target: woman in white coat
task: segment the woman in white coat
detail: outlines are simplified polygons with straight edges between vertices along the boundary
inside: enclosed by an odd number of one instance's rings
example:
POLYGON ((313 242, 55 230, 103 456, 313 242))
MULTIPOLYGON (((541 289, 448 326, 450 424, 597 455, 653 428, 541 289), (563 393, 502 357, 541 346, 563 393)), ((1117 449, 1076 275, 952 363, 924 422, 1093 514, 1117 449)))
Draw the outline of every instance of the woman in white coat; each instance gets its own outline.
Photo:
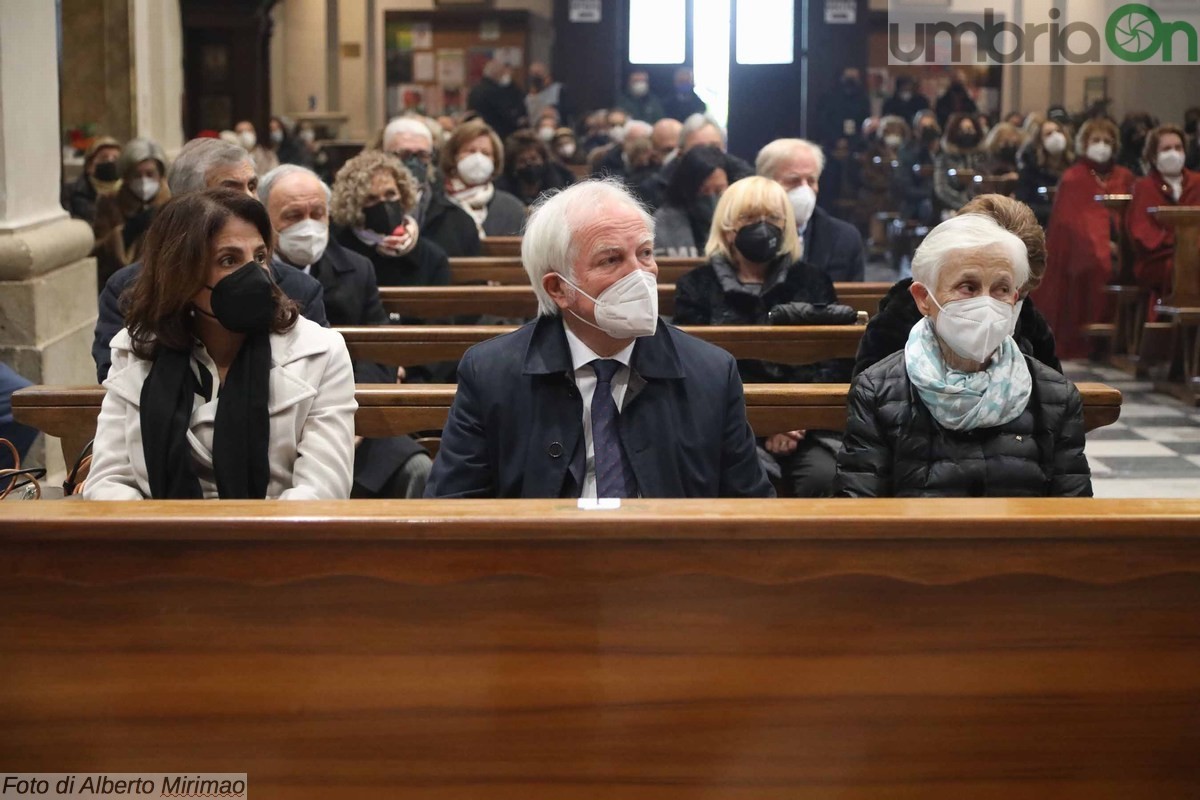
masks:
POLYGON ((182 195, 164 206, 147 232, 143 270, 124 297, 126 326, 112 341, 113 356, 84 494, 87 499, 311 498, 348 498, 351 486, 356 404, 351 360, 340 334, 305 320, 270 278, 272 228, 265 208, 258 201, 227 189, 182 195))

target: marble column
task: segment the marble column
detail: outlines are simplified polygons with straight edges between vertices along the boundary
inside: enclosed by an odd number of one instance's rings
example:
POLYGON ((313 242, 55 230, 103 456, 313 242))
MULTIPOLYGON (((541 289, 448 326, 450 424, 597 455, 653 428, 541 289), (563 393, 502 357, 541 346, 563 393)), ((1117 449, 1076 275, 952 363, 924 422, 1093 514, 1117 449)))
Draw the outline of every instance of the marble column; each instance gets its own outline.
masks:
MULTIPOLYGON (((68 217, 60 203, 60 144, 57 25, 55 3, 0 0, 0 358, 32 381, 51 384, 83 384, 96 382, 90 349, 97 308, 96 264, 88 255, 94 242, 89 224, 68 217)), ((57 446, 46 450, 57 455, 57 446)))

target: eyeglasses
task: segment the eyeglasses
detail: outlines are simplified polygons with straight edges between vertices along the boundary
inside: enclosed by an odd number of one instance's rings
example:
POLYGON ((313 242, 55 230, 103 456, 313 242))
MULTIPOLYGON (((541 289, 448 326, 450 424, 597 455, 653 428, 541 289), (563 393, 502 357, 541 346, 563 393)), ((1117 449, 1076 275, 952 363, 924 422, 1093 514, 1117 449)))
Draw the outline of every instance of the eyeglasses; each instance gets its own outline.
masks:
POLYGON ((390 154, 404 161, 415 159, 424 164, 429 164, 432 160, 432 153, 425 151, 394 151, 390 154))

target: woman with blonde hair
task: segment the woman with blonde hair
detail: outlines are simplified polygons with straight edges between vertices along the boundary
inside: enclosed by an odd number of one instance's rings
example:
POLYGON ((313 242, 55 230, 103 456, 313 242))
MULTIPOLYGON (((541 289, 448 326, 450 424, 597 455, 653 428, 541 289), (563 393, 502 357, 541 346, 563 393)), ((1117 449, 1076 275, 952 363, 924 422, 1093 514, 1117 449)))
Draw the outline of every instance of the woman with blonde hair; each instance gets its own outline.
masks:
MULTIPOLYGON (((837 300, 832 282, 824 272, 803 262, 792 206, 782 186, 773 180, 756 176, 739 180, 727 188, 716 206, 705 251, 709 261, 680 278, 676 285, 675 325, 768 325, 771 310, 790 303, 829 304, 837 300)), ((766 438, 760 442, 760 458, 769 474, 781 479, 794 496, 828 496, 835 468, 833 448, 822 441, 817 432, 793 431, 766 438)), ((743 383, 803 383, 845 380, 845 376, 829 365, 793 366, 753 360, 737 361, 743 383)), ((836 444, 838 439, 832 436, 828 441, 836 444)))

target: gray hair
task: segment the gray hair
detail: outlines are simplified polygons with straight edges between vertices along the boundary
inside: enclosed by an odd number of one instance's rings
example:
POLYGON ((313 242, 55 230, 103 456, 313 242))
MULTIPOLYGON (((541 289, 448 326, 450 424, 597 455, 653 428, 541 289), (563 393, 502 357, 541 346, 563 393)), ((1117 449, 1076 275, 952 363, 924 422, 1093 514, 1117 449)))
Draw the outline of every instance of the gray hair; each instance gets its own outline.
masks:
POLYGON ((755 160, 755 170, 758 175, 775 180, 783 162, 793 157, 798 149, 807 149, 817 163, 817 171, 815 177, 819 178, 825 167, 825 156, 820 146, 806 139, 794 138, 783 138, 771 141, 760 150, 755 160))
POLYGON ((964 253, 999 248, 1010 263, 1014 272, 1015 290, 1025 285, 1029 278, 1028 248, 1021 239, 1000 225, 990 216, 977 213, 959 214, 937 225, 926 237, 913 256, 912 263, 913 279, 933 291, 937 285, 942 268, 956 256, 964 253))
POLYGON ((693 113, 683 123, 679 137, 679 149, 685 149, 687 137, 710 126, 717 130, 721 138, 723 146, 727 146, 727 136, 725 130, 715 117, 706 113, 693 113))
POLYGON ((261 203, 266 206, 275 183, 288 175, 300 173, 308 175, 315 179, 321 185, 325 192, 328 206, 332 197, 332 193, 330 187, 322 181, 318 175, 310 169, 296 164, 283 164, 267 172, 260 179, 258 185, 258 196, 261 203))
POLYGON ((245 162, 253 166, 249 153, 241 145, 210 138, 197 138, 186 143, 180 151, 167 174, 167 180, 172 196, 178 196, 189 193, 203 191, 207 188, 207 175, 215 168, 239 166, 245 162))
POLYGON ((555 193, 545 195, 536 202, 526 224, 522 241, 521 258, 538 300, 540 317, 559 314, 559 308, 543 287, 542 280, 545 275, 555 271, 571 282, 575 282, 573 266, 578 254, 575 235, 582 226, 594 220, 608 207, 619 205, 636 211, 642 218, 652 238, 655 227, 653 218, 617 177, 582 181, 555 193))
POLYGON ((629 120, 624 127, 624 141, 627 142, 632 138, 642 138, 649 139, 653 131, 653 127, 650 123, 640 120, 629 120))
POLYGON ((167 160, 164 152, 158 144, 148 138, 133 138, 126 142, 118 159, 117 167, 119 176, 123 177, 135 166, 146 160, 154 160, 158 162, 160 171, 165 171, 167 166, 167 160))
POLYGON ((434 140, 430 129, 418 118, 409 116, 395 117, 385 126, 381 146, 386 151, 390 141, 394 136, 404 133, 415 135, 427 140, 432 145, 434 140))

